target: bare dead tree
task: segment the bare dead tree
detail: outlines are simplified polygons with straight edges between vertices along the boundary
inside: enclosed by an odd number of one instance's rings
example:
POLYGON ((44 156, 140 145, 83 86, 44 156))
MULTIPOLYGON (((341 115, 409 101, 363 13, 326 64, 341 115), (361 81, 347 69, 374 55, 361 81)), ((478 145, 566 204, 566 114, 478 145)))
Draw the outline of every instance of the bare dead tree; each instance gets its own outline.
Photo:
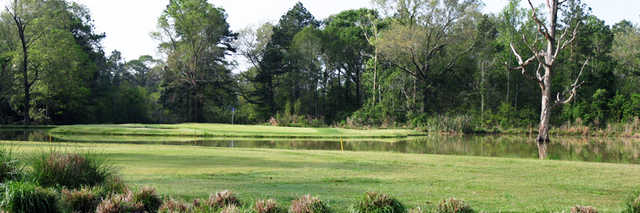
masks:
POLYGON ((541 90, 541 111, 539 129, 537 140, 540 160, 547 158, 547 149, 550 141, 549 136, 550 122, 551 112, 553 108, 563 104, 570 103, 576 95, 577 91, 584 82, 580 80, 583 72, 589 61, 585 61, 576 79, 567 91, 557 94, 555 100, 552 100, 552 78, 554 66, 557 58, 560 52, 576 40, 579 24, 573 28, 571 38, 567 37, 570 30, 568 26, 558 38, 556 32, 558 28, 557 24, 558 12, 559 7, 568 0, 546 0, 546 7, 548 11, 547 23, 543 22, 539 17, 536 7, 528 0, 528 2, 532 10, 531 18, 535 21, 539 35, 543 36, 546 43, 546 50, 537 49, 538 38, 531 44, 527 43, 527 38, 523 35, 523 40, 527 47, 533 55, 525 60, 517 51, 513 44, 510 45, 512 50, 518 61, 519 66, 512 69, 521 71, 522 75, 538 83, 541 90), (539 64, 538 65, 534 76, 527 74, 527 67, 535 63, 539 64))

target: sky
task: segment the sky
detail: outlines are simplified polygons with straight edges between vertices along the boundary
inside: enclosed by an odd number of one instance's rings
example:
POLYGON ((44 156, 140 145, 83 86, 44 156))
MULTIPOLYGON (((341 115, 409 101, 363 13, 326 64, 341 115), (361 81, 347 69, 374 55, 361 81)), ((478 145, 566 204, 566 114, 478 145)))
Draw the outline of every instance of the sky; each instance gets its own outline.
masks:
MULTIPOLYGON (((157 42, 150 37, 150 33, 157 30, 157 19, 165 8, 169 0, 72 0, 87 6, 91 12, 97 31, 106 33, 107 37, 103 42, 103 46, 108 53, 114 50, 119 50, 127 60, 135 59, 142 55, 158 56, 157 51, 157 42)), ((208 0, 213 4, 226 10, 231 28, 236 31, 249 27, 254 27, 266 22, 277 22, 282 15, 293 6, 299 0, 208 0)), ((604 20, 610 25, 624 19, 630 20, 635 23, 640 23, 640 0, 584 0, 584 2, 592 8, 595 15, 604 20)), ((371 8, 370 0, 300 0, 316 18, 320 20, 344 10, 366 7, 371 8)), ((506 4, 507 0, 484 0, 485 4, 484 12, 498 13, 506 4)), ((0 0, 0 5, 5 6, 10 0, 0 0)), ((534 0, 534 2, 543 2, 540 0, 534 0)))

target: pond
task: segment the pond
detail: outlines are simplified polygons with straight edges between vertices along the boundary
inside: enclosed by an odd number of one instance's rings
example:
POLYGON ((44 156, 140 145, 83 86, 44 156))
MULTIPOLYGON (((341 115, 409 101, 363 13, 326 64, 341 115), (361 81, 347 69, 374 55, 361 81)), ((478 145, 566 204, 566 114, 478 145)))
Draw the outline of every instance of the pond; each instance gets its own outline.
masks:
MULTIPOLYGON (((524 136, 502 135, 482 135, 446 136, 436 135, 438 136, 414 137, 395 141, 381 140, 347 140, 342 142, 342 148, 346 151, 365 151, 428 154, 461 155, 500 157, 537 159, 537 146, 532 138, 524 136)), ((171 137, 137 136, 73 135, 49 135, 47 130, 11 129, 0 129, 0 140, 52 142, 68 142, 87 143, 91 142, 104 143, 158 144, 171 145, 184 145, 218 147, 257 148, 304 150, 341 150, 341 142, 337 140, 283 139, 274 139, 262 138, 258 139, 242 138, 237 139, 223 138, 171 137)), ((549 149, 549 158, 555 160, 561 160, 640 164, 640 139, 614 138, 554 137, 549 149)))

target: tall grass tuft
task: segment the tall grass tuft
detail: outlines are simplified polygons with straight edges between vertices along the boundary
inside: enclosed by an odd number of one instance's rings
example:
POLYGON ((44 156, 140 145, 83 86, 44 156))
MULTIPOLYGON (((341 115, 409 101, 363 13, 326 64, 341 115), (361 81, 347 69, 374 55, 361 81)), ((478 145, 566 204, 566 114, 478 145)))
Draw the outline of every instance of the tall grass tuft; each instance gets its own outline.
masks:
POLYGON ((267 200, 260 200, 255 203, 254 207, 254 211, 257 213, 285 213, 286 209, 279 207, 276 201, 275 201, 271 199, 267 200))
POLYGON ((222 213, 242 213, 242 210, 237 207, 238 206, 232 205, 230 205, 225 207, 219 212, 222 213))
POLYGON ((571 209, 571 213, 598 213, 597 209, 591 206, 578 206, 580 205, 576 206, 571 209))
POLYGON ((12 181, 2 185, 2 199, 0 202, 0 208, 8 212, 17 213, 27 213, 31 212, 48 213, 54 213, 59 212, 59 208, 56 193, 50 190, 39 187, 32 183, 24 182, 18 182, 12 181))
POLYGON ((409 208, 408 213, 424 213, 428 212, 424 209, 420 207, 417 207, 415 208, 410 209, 409 208))
POLYGON ((157 193, 155 188, 149 187, 143 187, 142 189, 134 193, 132 201, 136 203, 140 203, 143 204, 145 212, 154 213, 158 212, 158 210, 162 204, 162 200, 157 193))
POLYGON ((413 125, 422 128, 427 131, 432 132, 460 133, 472 133, 474 130, 472 117, 467 115, 457 115, 453 116, 445 115, 438 115, 433 117, 427 118, 417 118, 412 121, 413 125))
POLYGON ((388 195, 380 193, 374 192, 367 192, 364 196, 354 207, 353 212, 356 213, 403 213, 407 212, 405 206, 397 200, 388 195))
POLYGON ((312 197, 311 195, 305 195, 296 200, 293 201, 289 210, 290 213, 330 213, 331 211, 329 207, 321 200, 316 197, 312 197))
POLYGON ((475 212, 469 205, 465 204, 465 202, 461 200, 458 200, 454 198, 450 198, 444 200, 439 204, 437 209, 436 210, 437 213, 471 213, 475 212))
POLYGON ((23 177, 23 167, 20 163, 15 157, 13 151, 4 147, 0 147, 0 183, 3 183, 14 180, 17 180, 23 177))
MULTIPOLYGON (((159 209, 159 212, 164 213, 186 213, 191 211, 191 210, 188 205, 182 202, 174 200, 175 199, 168 199, 170 200, 165 200, 162 205, 159 209)), ((198 208, 201 206, 197 205, 199 206, 194 205, 194 208, 198 208)))
POLYGON ((100 186, 100 195, 103 197, 109 197, 110 195, 117 194, 123 194, 128 192, 129 190, 128 186, 124 183, 121 178, 115 175, 111 175, 113 176, 108 177, 106 181, 102 184, 100 186))
POLYGON ((100 203, 102 198, 99 193, 100 189, 87 187, 83 187, 78 190, 73 190, 63 189, 61 192, 61 198, 62 204, 65 209, 70 212, 79 213, 90 213, 95 212, 97 207, 100 203))
POLYGON ((31 164, 33 171, 31 175, 42 187, 59 187, 77 189, 83 186, 96 186, 105 183, 113 174, 113 170, 103 159, 91 154, 83 154, 65 153, 54 151, 39 154, 31 160, 31 164))
POLYGON ((212 194, 207 202, 208 206, 214 208, 223 208, 229 206, 241 206, 241 203, 233 193, 232 191, 227 190, 220 192, 215 193, 217 194, 212 194))
POLYGON ((640 213, 640 191, 636 191, 638 192, 633 193, 633 195, 629 197, 626 203, 625 202, 626 208, 623 212, 626 213, 640 213))
POLYGON ((96 213, 145 213, 145 207, 142 203, 138 202, 134 202, 134 196, 132 192, 129 192, 125 194, 118 194, 112 195, 105 199, 98 205, 96 209, 96 213))

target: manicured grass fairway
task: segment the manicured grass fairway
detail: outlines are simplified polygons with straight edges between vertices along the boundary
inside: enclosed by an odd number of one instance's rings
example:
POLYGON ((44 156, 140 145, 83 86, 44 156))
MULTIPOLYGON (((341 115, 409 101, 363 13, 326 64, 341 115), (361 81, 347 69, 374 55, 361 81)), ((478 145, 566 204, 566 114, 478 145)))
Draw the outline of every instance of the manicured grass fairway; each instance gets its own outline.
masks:
POLYGON ((56 134, 82 134, 115 135, 131 135, 154 136, 198 136, 221 137, 253 137, 258 138, 273 137, 296 138, 371 138, 402 137, 424 135, 424 133, 418 131, 401 129, 365 130, 359 130, 336 128, 308 128, 280 127, 253 125, 206 124, 201 124, 189 123, 187 124, 159 125, 125 124, 123 125, 78 125, 62 126, 53 129, 49 132, 56 134))
POLYGON ((634 165, 496 158, 361 152, 299 151, 281 150, 216 148, 185 146, 106 144, 54 144, 27 142, 1 142, 25 156, 40 151, 47 151, 54 145, 58 151, 90 151, 108 156, 119 169, 126 182, 133 184, 156 186, 161 193, 182 199, 205 198, 212 192, 229 189, 238 193, 241 199, 274 198, 286 204, 298 196, 309 193, 329 201, 330 205, 339 210, 344 210, 366 191, 378 191, 390 193, 409 206, 423 205, 427 202, 436 203, 443 198, 456 197, 468 201, 475 209, 492 212, 503 211, 529 212, 534 211, 566 211, 575 204, 596 206, 601 212, 621 211, 624 201, 634 189, 640 188, 640 166, 634 165))

